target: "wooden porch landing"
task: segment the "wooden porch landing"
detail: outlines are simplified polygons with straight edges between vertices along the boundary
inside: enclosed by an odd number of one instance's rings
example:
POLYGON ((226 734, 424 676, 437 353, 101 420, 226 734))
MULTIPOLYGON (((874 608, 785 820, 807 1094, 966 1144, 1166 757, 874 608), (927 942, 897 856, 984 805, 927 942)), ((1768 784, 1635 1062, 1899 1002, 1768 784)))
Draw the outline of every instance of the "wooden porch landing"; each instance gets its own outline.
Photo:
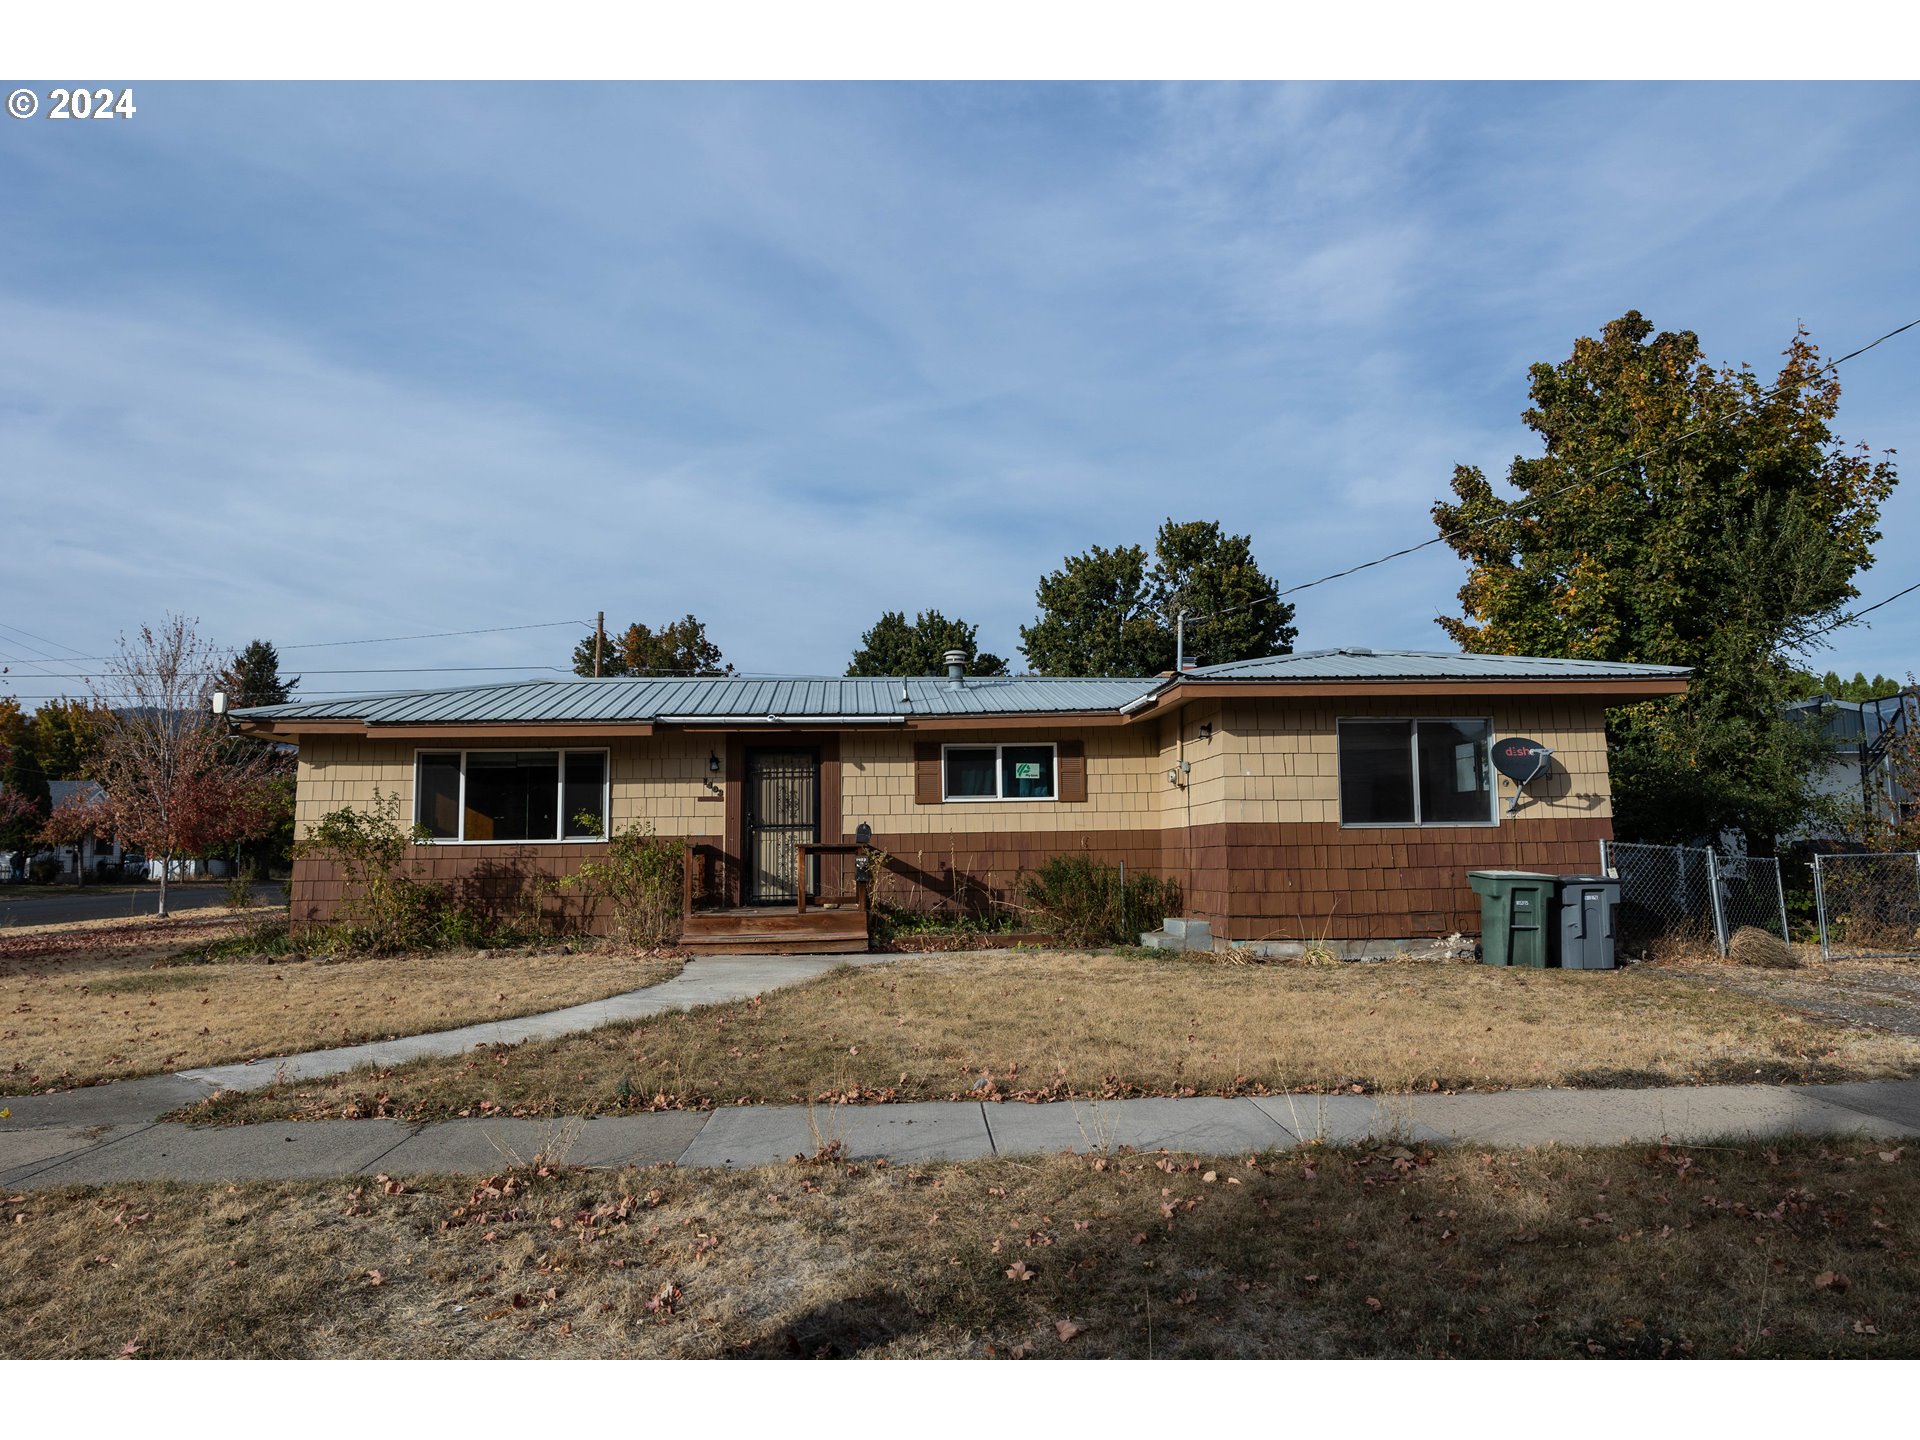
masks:
POLYGON ((694 912, 684 917, 682 947, 694 953, 809 954, 865 953, 869 948, 866 910, 860 907, 820 908, 811 906, 803 912, 779 908, 756 907, 694 912))

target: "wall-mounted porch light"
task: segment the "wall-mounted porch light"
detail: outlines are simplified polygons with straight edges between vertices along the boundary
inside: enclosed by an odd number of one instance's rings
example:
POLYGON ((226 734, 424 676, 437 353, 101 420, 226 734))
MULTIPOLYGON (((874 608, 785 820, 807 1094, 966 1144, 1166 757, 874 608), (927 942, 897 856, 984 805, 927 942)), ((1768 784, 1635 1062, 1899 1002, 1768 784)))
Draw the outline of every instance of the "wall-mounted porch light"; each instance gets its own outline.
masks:
POLYGON ((710 773, 716 774, 720 772, 722 768, 722 763, 716 752, 710 751, 709 759, 707 763, 707 768, 710 773))
POLYGON ((1200 739, 1207 740, 1211 740, 1214 730, 1214 726, 1212 722, 1203 722, 1198 727, 1198 735, 1200 739))

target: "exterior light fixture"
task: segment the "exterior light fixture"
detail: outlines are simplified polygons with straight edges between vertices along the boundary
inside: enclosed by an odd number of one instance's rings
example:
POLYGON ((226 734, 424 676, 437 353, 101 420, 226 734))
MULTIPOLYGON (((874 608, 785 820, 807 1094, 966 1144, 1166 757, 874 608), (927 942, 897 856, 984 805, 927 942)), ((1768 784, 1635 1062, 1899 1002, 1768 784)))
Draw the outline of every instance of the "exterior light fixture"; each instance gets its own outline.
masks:
POLYGON ((1214 726, 1212 722, 1204 722, 1198 726, 1198 737, 1204 740, 1210 740, 1213 734, 1214 726))
POLYGON ((707 763, 707 768, 710 773, 719 773, 722 768, 722 763, 716 753, 710 750, 709 759, 707 763))

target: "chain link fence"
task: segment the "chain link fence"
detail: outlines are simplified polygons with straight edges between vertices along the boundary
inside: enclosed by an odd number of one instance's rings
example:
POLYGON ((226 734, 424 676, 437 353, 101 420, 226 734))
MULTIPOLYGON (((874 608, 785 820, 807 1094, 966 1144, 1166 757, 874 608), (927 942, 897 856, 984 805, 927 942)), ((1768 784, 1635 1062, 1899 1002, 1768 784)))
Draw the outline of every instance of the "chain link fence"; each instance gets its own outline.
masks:
POLYGON ((1813 857, 1815 896, 1821 947, 1824 958, 1920 958, 1920 852, 1817 854, 1813 857))
POLYGON ((1778 858, 1741 855, 1722 856, 1710 848, 1601 841, 1601 870, 1621 881, 1621 896, 1616 917, 1616 942, 1624 953, 1642 955, 1660 949, 1712 944, 1724 956, 1731 935, 1742 927, 1754 927, 1790 940, 1782 874, 1778 858))

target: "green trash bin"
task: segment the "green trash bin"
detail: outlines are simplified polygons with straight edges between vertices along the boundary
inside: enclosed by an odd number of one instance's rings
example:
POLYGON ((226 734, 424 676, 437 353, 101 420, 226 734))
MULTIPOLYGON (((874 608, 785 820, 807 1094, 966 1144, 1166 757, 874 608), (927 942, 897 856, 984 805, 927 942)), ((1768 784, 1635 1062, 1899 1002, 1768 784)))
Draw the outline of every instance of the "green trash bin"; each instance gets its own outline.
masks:
POLYGON ((1545 969, 1555 963, 1555 932, 1557 921, 1556 886, 1560 877, 1551 874, 1509 870, 1485 870, 1468 872, 1470 886, 1481 898, 1483 964, 1545 969))

